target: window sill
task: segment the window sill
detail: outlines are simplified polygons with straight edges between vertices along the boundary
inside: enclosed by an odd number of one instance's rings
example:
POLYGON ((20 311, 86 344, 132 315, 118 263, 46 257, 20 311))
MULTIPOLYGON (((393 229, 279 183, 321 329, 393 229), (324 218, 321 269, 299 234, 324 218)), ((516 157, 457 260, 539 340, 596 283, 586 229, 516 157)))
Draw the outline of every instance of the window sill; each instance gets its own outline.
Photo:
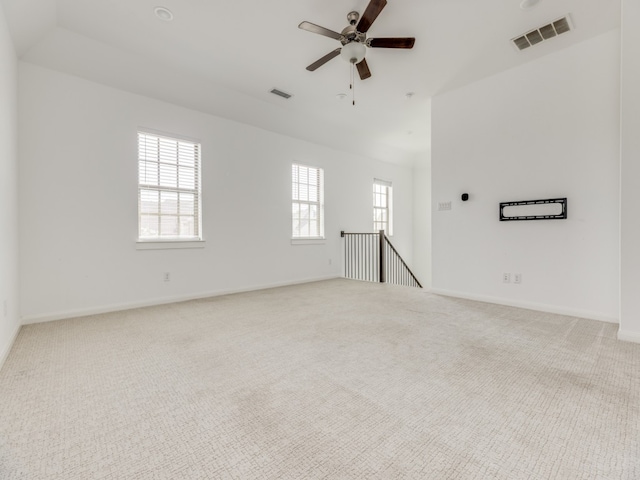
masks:
POLYGON ((295 239, 291 239, 291 245, 319 245, 327 243, 325 238, 293 238, 295 239))
POLYGON ((151 240, 138 240, 136 243, 136 250, 156 250, 179 249, 193 249, 204 248, 206 243, 204 240, 167 240, 163 241, 151 240))

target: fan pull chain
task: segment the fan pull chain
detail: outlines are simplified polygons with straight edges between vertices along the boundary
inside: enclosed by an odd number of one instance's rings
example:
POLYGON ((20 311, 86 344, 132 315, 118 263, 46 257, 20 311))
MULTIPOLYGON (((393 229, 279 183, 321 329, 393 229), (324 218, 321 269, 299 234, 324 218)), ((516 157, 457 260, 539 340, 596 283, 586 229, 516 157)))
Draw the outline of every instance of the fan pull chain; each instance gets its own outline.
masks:
POLYGON ((350 90, 354 89, 353 88, 353 64, 351 64, 350 73, 350 90))
POLYGON ((351 63, 351 81, 350 88, 352 92, 352 105, 355 106, 355 71, 354 73, 355 67, 355 63, 353 60, 351 63))

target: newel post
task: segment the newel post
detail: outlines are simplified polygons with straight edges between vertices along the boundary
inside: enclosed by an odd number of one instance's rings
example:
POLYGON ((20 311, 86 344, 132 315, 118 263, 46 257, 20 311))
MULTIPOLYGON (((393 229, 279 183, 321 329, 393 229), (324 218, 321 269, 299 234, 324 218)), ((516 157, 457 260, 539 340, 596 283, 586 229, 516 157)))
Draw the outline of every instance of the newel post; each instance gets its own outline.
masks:
POLYGON ((379 275, 380 283, 385 283, 386 279, 385 251, 385 239, 384 230, 380 230, 379 233, 379 275))

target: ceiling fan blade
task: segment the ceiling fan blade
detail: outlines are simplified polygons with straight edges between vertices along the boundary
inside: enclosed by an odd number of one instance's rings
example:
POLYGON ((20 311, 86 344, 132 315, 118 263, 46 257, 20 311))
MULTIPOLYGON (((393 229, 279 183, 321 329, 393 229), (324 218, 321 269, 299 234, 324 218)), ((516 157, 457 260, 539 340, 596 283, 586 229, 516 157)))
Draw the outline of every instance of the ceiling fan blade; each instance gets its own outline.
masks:
POLYGON ((359 75, 361 80, 364 80, 372 76, 368 66, 366 59, 363 59, 362 61, 357 64, 356 64, 359 75))
POLYGON ((371 0, 367 7, 356 28, 360 33, 366 33, 380 13, 387 4, 387 0, 371 0))
POLYGON ((367 45, 372 48, 390 48, 409 49, 413 48, 415 42, 415 38, 411 37, 400 38, 398 37, 391 37, 389 38, 371 38, 367 40, 367 45))
POLYGON ((342 40, 342 35, 338 33, 333 31, 317 25, 309 22, 304 21, 299 24, 298 28, 314 33, 322 35, 338 40, 342 40))
POLYGON ((340 55, 341 49, 342 48, 337 48, 328 54, 324 56, 315 62, 311 64, 307 67, 305 68, 309 71, 314 71, 318 68, 337 56, 340 55))

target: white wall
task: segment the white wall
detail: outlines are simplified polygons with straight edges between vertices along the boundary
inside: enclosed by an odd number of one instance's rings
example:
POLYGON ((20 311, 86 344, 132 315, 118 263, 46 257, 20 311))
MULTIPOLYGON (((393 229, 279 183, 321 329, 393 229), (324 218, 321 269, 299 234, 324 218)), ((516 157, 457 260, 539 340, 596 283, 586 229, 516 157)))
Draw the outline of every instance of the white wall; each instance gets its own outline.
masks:
POLYGON ((622 31, 621 90, 621 294, 619 338, 632 341, 640 342, 640 224, 639 218, 640 206, 640 44, 640 4, 635 0, 623 0, 622 31))
POLYGON ((20 168, 21 302, 23 321, 28 322, 179 299, 336 276, 341 275, 341 230, 372 231, 372 182, 374 177, 393 181, 396 210, 394 243, 409 260, 412 249, 412 184, 411 169, 367 159, 108 87, 25 63, 20 63, 20 168), (137 219, 137 130, 139 126, 200 139, 203 151, 203 225, 206 249, 136 251, 137 219), (293 246, 290 241, 290 166, 293 161, 325 168, 326 244, 293 246), (171 272, 171 282, 163 282, 163 272, 171 272))
POLYGON ((425 289, 431 289, 431 253, 432 249, 431 240, 431 159, 430 153, 421 158, 416 159, 413 171, 413 263, 410 267, 425 289))
POLYGON ((17 170, 17 60, 6 22, 4 12, 0 4, 0 367, 2 366, 19 328, 18 301, 18 215, 17 170))
POLYGON ((612 321, 618 321, 619 189, 619 30, 611 32, 460 89, 435 97, 432 102, 433 230, 433 289, 444 293, 612 321), (568 201, 568 220, 498 222, 499 202, 566 197, 568 201), (522 285, 501 283, 503 272, 522 274, 522 285), (452 211, 436 211, 438 202, 452 201, 452 211), (470 193, 470 201, 463 203, 459 198, 464 191, 470 193))

